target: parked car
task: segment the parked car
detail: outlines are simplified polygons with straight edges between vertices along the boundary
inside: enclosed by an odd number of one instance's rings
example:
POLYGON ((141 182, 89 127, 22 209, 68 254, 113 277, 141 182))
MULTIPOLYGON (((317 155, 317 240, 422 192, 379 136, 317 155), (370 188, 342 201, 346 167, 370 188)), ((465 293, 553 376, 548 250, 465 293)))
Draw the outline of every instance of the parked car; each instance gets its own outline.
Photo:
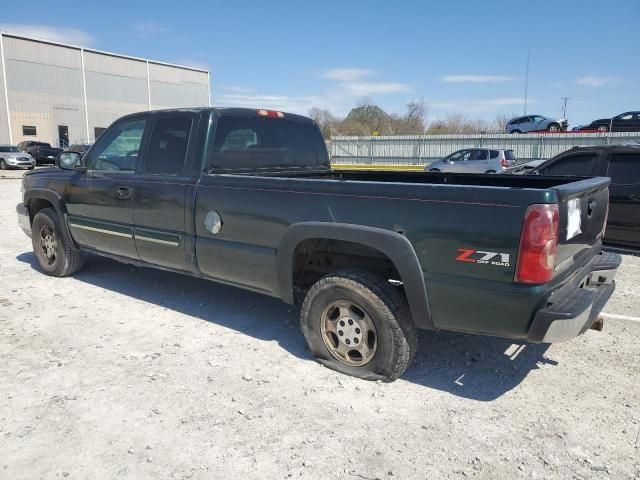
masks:
POLYGON ((79 153, 83 155, 88 151, 91 146, 91 144, 73 144, 64 150, 66 152, 75 152, 79 153))
POLYGON ((22 151, 28 153, 35 159, 37 165, 44 163, 48 163, 53 164, 58 154, 62 152, 62 149, 52 147, 49 143, 29 140, 18 143, 17 147, 22 151))
POLYGON ((640 132, 640 111, 633 111, 629 112, 626 112, 611 118, 596 119, 588 125, 581 126, 579 130, 597 130, 603 132, 640 132))
POLYGON ((496 173, 512 166, 515 162, 516 158, 512 150, 481 148, 471 148, 459 150, 438 161, 432 163, 424 168, 430 172, 449 172, 472 173, 496 173))
POLYGON ((505 128, 506 133, 514 134, 541 131, 558 132, 567 130, 568 122, 566 119, 552 118, 540 115, 525 115, 527 116, 516 117, 510 120, 507 124, 505 128))
POLYGON ((24 175, 22 201, 17 207, 19 225, 31 238, 36 261, 45 274, 62 278, 79 270, 87 253, 95 253, 125 262, 179 272, 258 292, 301 305, 300 321, 305 340, 318 360, 332 369, 366 379, 391 381, 399 377, 411 363, 417 349, 417 329, 451 330, 549 343, 570 339, 601 323, 595 321, 615 287, 614 278, 621 256, 599 253, 608 205, 607 177, 577 182, 572 178, 465 174, 426 175, 407 172, 332 171, 324 140, 315 122, 302 116, 267 110, 203 108, 146 112, 125 116, 110 126, 82 159, 78 153, 66 152, 58 160, 59 169, 28 172, 24 175))
POLYGON ((24 168, 33 169, 35 165, 34 159, 27 153, 21 152, 16 146, 8 145, 0 145, 0 169, 3 170, 13 168, 24 168))
POLYGON ((532 160, 528 162, 522 163, 512 167, 504 170, 499 173, 508 174, 526 174, 531 173, 531 171, 541 164, 548 160, 546 158, 541 160, 532 160))
POLYGON ((560 154, 553 158, 542 162, 524 172, 518 170, 520 166, 504 173, 521 173, 556 176, 563 175, 591 177, 596 176, 607 176, 611 178, 611 183, 609 187, 609 211, 604 243, 615 248, 640 250, 640 144, 629 144, 627 145, 610 145, 586 147, 576 147, 560 154))

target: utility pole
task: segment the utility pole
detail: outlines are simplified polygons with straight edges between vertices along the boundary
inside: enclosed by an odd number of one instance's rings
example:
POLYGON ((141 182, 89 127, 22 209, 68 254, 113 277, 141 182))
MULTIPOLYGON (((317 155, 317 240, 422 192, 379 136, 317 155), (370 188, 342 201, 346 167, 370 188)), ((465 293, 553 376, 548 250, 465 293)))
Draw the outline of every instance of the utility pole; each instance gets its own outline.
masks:
POLYGON ((561 97, 561 100, 563 100, 562 114, 562 118, 566 119, 566 114, 567 102, 572 98, 570 97, 561 97))
POLYGON ((530 51, 530 47, 529 45, 527 52, 526 69, 525 80, 524 99, 524 103, 523 114, 526 115, 527 111, 527 107, 528 85, 529 73, 530 51))

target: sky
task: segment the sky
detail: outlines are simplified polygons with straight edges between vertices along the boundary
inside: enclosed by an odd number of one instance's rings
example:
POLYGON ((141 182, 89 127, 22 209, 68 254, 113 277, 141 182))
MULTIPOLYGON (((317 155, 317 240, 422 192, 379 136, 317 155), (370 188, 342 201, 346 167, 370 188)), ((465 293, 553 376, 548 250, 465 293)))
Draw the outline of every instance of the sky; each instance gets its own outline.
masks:
POLYGON ((388 112, 403 113, 409 100, 425 100, 430 121, 455 113, 490 121, 498 115, 522 114, 528 49, 530 53, 527 112, 560 117, 563 97, 569 97, 566 114, 572 126, 631 110, 640 110, 640 0, 595 1, 589 0, 485 1, 330 1, 164 1, 56 2, 33 0, 26 2, 12 2, 0 10, 0 29, 92 48, 208 69, 211 73, 212 105, 262 107, 306 114, 311 107, 326 108, 341 117, 366 96, 388 112))

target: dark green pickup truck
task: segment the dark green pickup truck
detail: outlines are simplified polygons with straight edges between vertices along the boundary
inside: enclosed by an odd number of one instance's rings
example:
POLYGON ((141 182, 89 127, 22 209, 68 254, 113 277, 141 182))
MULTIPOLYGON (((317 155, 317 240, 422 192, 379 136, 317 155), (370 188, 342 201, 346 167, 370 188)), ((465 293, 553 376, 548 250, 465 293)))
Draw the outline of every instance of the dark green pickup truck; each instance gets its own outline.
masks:
POLYGON ((394 380, 410 365, 417 349, 417 329, 443 329, 542 342, 565 341, 601 324, 599 314, 614 289, 614 277, 621 257, 601 252, 601 242, 608 209, 608 179, 426 173, 332 172, 324 142, 316 125, 305 117, 268 110, 202 108, 138 113, 120 119, 107 129, 83 158, 71 152, 60 155, 57 167, 27 173, 23 181, 23 201, 17 208, 20 225, 32 239, 34 251, 45 274, 62 277, 76 272, 88 252, 127 262, 184 273, 263 293, 301 306, 301 327, 311 350, 322 363, 341 372, 368 379, 394 380))

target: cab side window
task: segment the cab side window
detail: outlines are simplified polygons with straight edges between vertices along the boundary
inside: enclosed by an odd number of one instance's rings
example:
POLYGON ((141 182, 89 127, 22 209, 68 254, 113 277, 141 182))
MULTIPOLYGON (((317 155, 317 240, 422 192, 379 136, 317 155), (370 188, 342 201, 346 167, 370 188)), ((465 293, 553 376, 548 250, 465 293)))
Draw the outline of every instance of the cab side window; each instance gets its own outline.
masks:
POLYGON ((472 161, 477 160, 485 160, 487 159, 488 151, 484 150, 472 150, 468 159, 472 161))
POLYGON ((640 154, 613 154, 609 163, 607 172, 607 176, 611 177, 611 185, 627 185, 640 184, 640 154))
POLYGON ((540 174, 544 175, 559 176, 592 176, 597 159, 597 155, 591 154, 578 154, 569 156, 559 159, 547 167, 541 169, 540 174))
POLYGON ((186 158, 188 143, 192 126, 192 118, 188 116, 178 116, 174 117, 162 117, 157 120, 152 130, 146 154, 144 172, 151 174, 159 174, 174 175, 179 174, 183 170, 186 158))
POLYGON ((142 139, 145 129, 146 123, 146 119, 136 119, 123 122, 108 129, 100 138, 92 150, 90 158, 87 159, 87 169, 93 171, 124 172, 134 172, 138 162, 142 139))

